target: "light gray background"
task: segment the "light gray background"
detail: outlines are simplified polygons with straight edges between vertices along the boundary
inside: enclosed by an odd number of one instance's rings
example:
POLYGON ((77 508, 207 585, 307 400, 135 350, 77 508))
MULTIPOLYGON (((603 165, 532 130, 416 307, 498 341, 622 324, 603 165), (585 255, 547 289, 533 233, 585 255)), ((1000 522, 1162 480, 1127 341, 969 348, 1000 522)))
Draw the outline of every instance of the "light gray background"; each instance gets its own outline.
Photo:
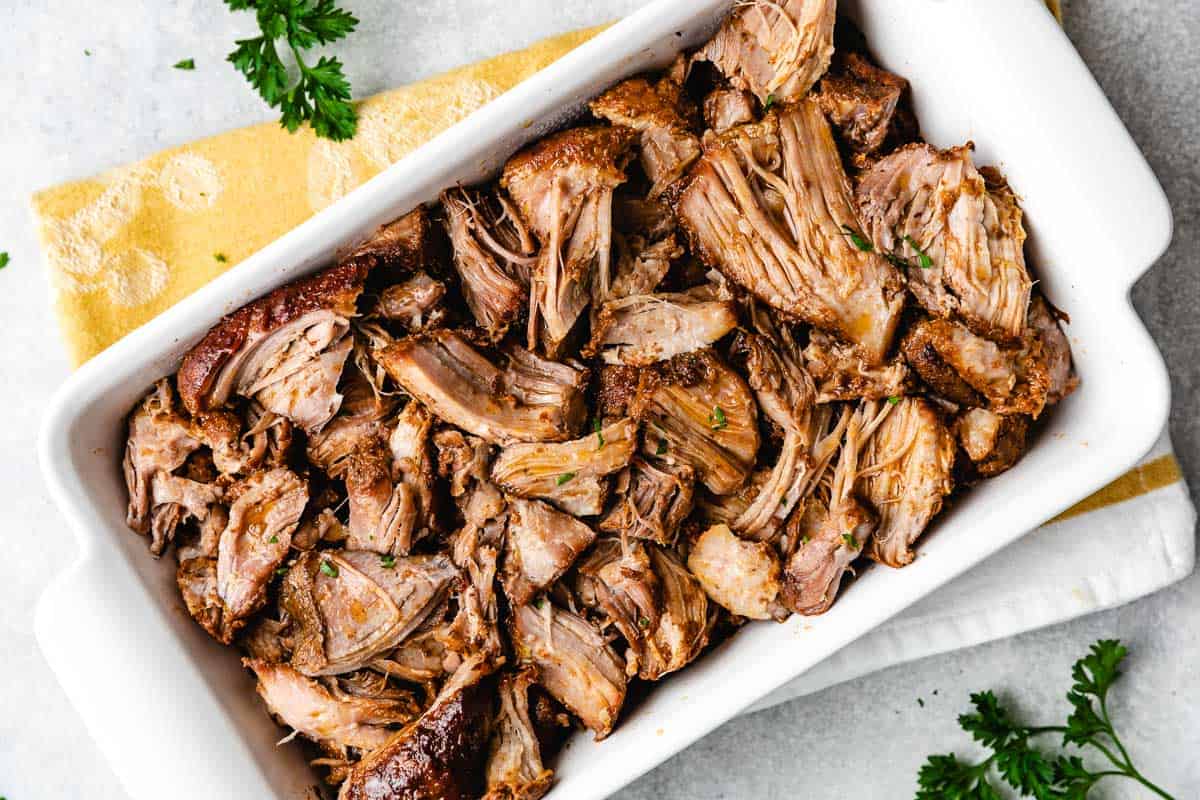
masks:
MULTIPOLYGON (((145 156, 155 150, 271 116, 223 58, 235 38, 251 33, 247 16, 227 13, 219 0, 3 0, 0 5, 0 247, 13 257, 0 276, 0 317, 3 340, 0 373, 0 591, 0 794, 11 800, 61 798, 116 799, 124 796, 36 651, 31 629, 35 599, 52 574, 73 557, 74 543, 40 486, 33 442, 43 403, 68 371, 54 328, 27 206, 31 191, 145 156), (196 72, 173 71, 169 65, 186 56, 196 58, 196 72)), ((623 800, 746 798, 911 798, 916 769, 929 752, 971 751, 954 721, 971 690, 1000 687, 1040 720, 1063 712, 1069 664, 1097 637, 1118 637, 1133 645, 1129 676, 1115 695, 1115 713, 1137 763, 1181 799, 1200 797, 1200 580, 1200 574, 1166 591, 1123 608, 1020 637, 894 668, 731 723, 619 794, 623 800)), ((1167 356, 1174 390, 1171 432, 1193 487, 1200 476, 1200 427, 1193 398, 1200 375, 1200 291, 1194 269, 1200 242, 1200 14, 1195 0, 1073 0, 1068 6, 1067 29, 1167 188, 1175 214, 1175 239, 1170 251, 1135 291, 1135 303, 1167 356)), ((344 0, 365 23, 340 52, 360 97, 532 42, 541 37, 618 17, 641 5, 637 0, 344 0)), ((1115 785, 1097 796, 1130 798, 1148 795, 1115 785)))

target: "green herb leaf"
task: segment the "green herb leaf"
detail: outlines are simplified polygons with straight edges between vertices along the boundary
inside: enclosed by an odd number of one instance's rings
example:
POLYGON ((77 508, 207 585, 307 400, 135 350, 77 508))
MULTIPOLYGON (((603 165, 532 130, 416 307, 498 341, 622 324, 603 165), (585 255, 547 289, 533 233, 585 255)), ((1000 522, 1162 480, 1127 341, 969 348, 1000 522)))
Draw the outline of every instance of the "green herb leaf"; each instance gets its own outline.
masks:
POLYGON ((288 567, 280 567, 275 569, 274 574, 277 578, 285 576, 288 573, 289 569, 288 567))
POLYGON ((181 70, 190 71, 195 69, 195 64, 194 59, 190 58, 176 62, 173 66, 174 69, 181 70))
POLYGON ((395 567, 396 563, 395 557, 390 554, 385 554, 380 556, 380 563, 383 568, 387 569, 391 569, 395 567))
POLYGON ((727 427, 728 421, 725 413, 720 406, 714 406, 713 412, 709 416, 709 421, 710 427, 714 430, 720 430, 727 427))
POLYGON ((807 545, 810 541, 810 537, 807 535, 803 535, 800 540, 800 545, 802 546, 807 545))
POLYGON ((600 418, 596 417, 593 421, 593 430, 597 437, 598 442, 597 449, 603 448, 605 444, 605 440, 602 431, 602 426, 600 418))
POLYGON ((895 395, 887 397, 887 402, 891 405, 896 406, 900 401, 900 397, 895 395))
POLYGON ((640 628, 644 629, 648 628, 650 624, 650 620, 645 616, 641 616, 638 620, 638 624, 640 628))
POLYGON ((843 533, 841 536, 843 542, 848 549, 853 550, 858 550, 860 546, 858 542, 855 538, 852 533, 843 533))
POLYGON ((262 36, 236 41, 236 47, 227 59, 243 75, 270 106, 282 110, 281 125, 293 133, 304 122, 310 123, 317 136, 338 141, 352 137, 356 130, 357 114, 350 101, 351 90, 338 58, 322 56, 314 65, 305 61, 301 51, 341 39, 354 30, 359 21, 348 12, 338 8, 333 0, 225 0, 231 10, 254 10, 262 36), (299 73, 299 80, 292 86, 276 46, 278 39, 293 53, 299 73))
POLYGON ((776 98, 773 93, 768 95, 764 104, 763 109, 765 111, 769 110, 776 102, 776 98))
POLYGON ((933 266, 933 262, 930 256, 918 246, 916 242, 911 236, 906 234, 903 239, 918 255, 918 260, 919 264, 922 269, 928 269, 933 266))
POLYGON ((576 472, 567 472, 559 475, 556 479, 556 485, 561 486, 576 477, 576 472))
POLYGON ((338 567, 328 560, 322 560, 320 566, 320 571, 330 577, 337 577, 339 573, 338 567))
POLYGON ((0 253, 0 269, 7 267, 10 261, 9 252, 5 251, 0 253))
POLYGON ((277 535, 273 535, 268 539, 268 543, 274 544, 278 543, 279 540, 277 535))
POLYGON ((668 444, 666 439, 659 437, 657 448, 655 452, 656 455, 661 456, 667 453, 668 444))
POLYGON ((228 260, 226 254, 219 252, 214 254, 214 259, 219 263, 227 263, 228 260))
POLYGON ((544 608, 545 601, 543 597, 539 597, 532 602, 535 608, 540 610, 544 608))
POLYGON ((843 234, 847 236, 855 247, 859 250, 865 252, 873 252, 873 245, 867 240, 863 236, 860 232, 844 224, 841 227, 843 234))

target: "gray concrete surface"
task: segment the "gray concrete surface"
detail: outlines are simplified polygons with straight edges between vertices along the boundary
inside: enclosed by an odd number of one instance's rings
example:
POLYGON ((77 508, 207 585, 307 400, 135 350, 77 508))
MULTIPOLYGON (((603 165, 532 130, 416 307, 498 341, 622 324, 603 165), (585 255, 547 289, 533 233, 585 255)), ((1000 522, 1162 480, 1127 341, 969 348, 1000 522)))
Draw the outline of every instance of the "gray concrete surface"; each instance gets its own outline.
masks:
MULTIPOLYGON (((37 653, 31 631, 33 604, 50 575, 73 556, 74 543, 39 485, 33 442, 42 402, 68 372, 50 316, 26 204, 32 190, 137 158, 159 148, 270 116, 222 59, 234 38, 249 31, 247 19, 227 14, 218 0, 109 0, 8 0, 0 6, 0 186, 0 246, 13 260, 0 275, 0 317, 5 323, 0 372, 0 532, 6 543, 0 587, 0 794, 11 800, 74 798, 113 800, 124 797, 37 653), (196 58, 196 73, 173 72, 169 65, 184 57, 196 58)), ((1120 609, 1023 636, 891 669, 731 723, 618 794, 621 800, 749 798, 910 798, 917 768, 926 753, 971 749, 953 722, 971 690, 996 686, 1038 720, 1063 714, 1068 665, 1097 637, 1121 637, 1134 647, 1128 677, 1116 694, 1113 708, 1137 762, 1181 799, 1200 795, 1200 576, 1120 609)), ((1172 200, 1176 226, 1173 247, 1137 288, 1133 298, 1167 357, 1173 380, 1172 434, 1193 488, 1200 477, 1200 428, 1193 398, 1200 375, 1200 292, 1194 263, 1200 246, 1200 110, 1200 13, 1195 0, 1072 0, 1066 28, 1148 157, 1172 200)), ((366 24, 342 53, 359 94, 371 93, 573 28, 619 16, 640 5, 636 0, 519 0, 500 4, 476 0, 346 0, 366 24)), ((1114 785, 1095 796, 1113 798, 1145 797, 1130 787, 1114 785)))

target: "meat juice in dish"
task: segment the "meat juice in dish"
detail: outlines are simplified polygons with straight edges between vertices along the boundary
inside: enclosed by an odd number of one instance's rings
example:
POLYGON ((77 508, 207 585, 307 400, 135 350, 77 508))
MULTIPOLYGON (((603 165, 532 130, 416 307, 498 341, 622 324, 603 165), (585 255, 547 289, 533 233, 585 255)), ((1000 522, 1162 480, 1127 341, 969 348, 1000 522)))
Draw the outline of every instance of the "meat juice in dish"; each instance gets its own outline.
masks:
POLYGON ((224 317, 130 413, 125 461, 130 527, 147 537, 155 558, 174 548, 179 589, 189 613, 217 641, 240 648, 268 713, 306 742, 314 764, 342 798, 539 798, 552 787, 554 755, 573 726, 604 739, 619 723, 627 694, 682 668, 747 622, 827 612, 858 564, 908 565, 917 540, 952 496, 1020 459, 1037 419, 1076 387, 1060 313, 1040 294, 1025 259, 1021 208, 1001 173, 974 163, 970 142, 941 151, 921 139, 904 79, 879 67, 831 0, 739 3, 710 42, 656 74, 631 77, 592 100, 588 117, 521 150, 488 185, 447 188, 437 203, 410 211, 317 275, 296 281, 224 317))

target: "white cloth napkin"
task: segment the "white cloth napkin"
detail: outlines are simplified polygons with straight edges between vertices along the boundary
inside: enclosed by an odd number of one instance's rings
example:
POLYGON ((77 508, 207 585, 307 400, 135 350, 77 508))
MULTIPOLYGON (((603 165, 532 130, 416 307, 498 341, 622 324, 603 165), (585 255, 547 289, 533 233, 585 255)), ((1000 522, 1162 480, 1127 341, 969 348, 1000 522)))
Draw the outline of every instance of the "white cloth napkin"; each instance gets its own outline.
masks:
MULTIPOLYGON (((1169 484, 1131 498, 1039 528, 750 707, 745 714, 760 710, 890 666, 1018 634, 1112 607, 1143 597, 1186 577, 1194 568, 1196 511, 1182 477, 1169 484)), ((1166 432, 1139 465, 1147 465, 1173 452, 1166 432)))

